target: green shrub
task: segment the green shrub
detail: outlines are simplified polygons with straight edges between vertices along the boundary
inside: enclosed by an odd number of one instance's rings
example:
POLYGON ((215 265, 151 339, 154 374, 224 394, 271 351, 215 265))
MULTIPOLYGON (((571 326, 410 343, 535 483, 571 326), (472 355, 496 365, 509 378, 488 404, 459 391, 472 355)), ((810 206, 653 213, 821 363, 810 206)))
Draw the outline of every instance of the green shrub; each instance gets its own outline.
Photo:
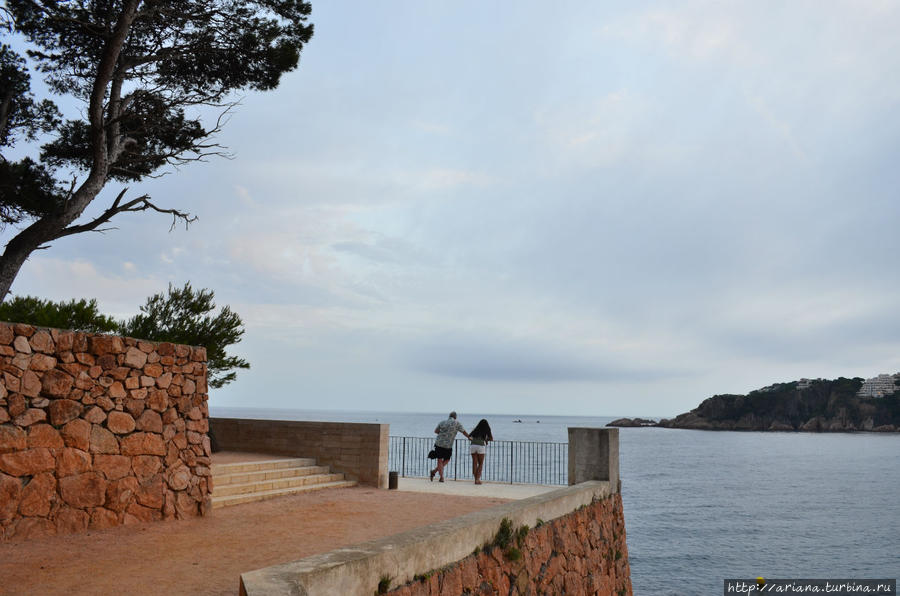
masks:
POLYGON ((503 518, 501 521, 500 526, 493 540, 493 544, 505 550, 509 545, 513 537, 512 522, 507 518, 503 518))

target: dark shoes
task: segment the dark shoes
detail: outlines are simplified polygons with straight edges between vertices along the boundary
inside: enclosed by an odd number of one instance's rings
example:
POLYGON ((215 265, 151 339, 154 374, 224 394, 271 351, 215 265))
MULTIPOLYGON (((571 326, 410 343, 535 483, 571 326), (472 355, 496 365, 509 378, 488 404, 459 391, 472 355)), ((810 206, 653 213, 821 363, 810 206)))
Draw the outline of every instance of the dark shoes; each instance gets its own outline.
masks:
MULTIPOLYGON (((436 471, 437 470, 431 470, 430 475, 430 481, 432 481, 433 482, 436 471)), ((443 481, 442 479, 441 481, 443 481)))

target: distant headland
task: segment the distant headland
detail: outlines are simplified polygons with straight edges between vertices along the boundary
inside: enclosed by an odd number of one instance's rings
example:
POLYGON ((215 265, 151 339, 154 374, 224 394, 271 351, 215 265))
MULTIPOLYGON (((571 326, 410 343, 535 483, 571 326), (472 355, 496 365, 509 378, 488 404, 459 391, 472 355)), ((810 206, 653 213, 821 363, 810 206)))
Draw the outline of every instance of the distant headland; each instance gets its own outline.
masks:
POLYGON ((868 431, 879 432, 900 432, 900 373, 880 375, 874 378, 802 379, 798 381, 774 384, 743 395, 728 394, 716 395, 706 399, 696 408, 671 419, 654 420, 622 418, 611 422, 606 426, 627 427, 653 426, 669 428, 712 430, 836 432, 868 431))

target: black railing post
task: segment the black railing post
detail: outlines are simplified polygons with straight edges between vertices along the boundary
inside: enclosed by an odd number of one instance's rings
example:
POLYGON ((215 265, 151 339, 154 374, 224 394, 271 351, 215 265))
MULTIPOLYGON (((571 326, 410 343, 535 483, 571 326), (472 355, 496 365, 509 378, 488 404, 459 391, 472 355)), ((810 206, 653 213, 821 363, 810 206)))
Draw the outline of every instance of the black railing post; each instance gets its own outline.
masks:
POLYGON ((402 444, 402 454, 401 475, 405 478, 405 473, 406 451, 406 437, 403 437, 402 444))

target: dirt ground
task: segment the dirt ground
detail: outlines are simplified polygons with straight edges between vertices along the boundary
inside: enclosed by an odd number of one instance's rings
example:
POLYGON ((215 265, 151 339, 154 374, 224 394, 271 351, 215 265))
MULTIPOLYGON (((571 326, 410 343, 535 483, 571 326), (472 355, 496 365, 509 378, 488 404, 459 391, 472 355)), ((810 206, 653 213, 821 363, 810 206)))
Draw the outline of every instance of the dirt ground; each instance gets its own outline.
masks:
POLYGON ((0 595, 50 596, 55 595, 237 595, 241 573, 409 530, 505 502, 500 498, 458 496, 379 490, 367 486, 320 491, 214 510, 211 516, 189 520, 143 524, 81 534, 43 538, 24 542, 0 543, 0 595))

